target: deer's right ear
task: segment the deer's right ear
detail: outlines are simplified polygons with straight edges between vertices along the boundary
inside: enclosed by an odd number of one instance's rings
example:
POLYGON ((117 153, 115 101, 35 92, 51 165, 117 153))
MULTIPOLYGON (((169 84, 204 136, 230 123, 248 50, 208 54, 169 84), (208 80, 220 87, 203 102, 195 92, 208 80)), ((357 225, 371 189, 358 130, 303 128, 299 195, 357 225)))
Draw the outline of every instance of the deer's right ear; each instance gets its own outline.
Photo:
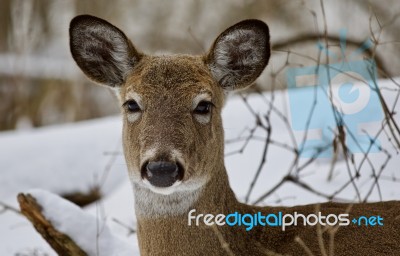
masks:
POLYGON ((142 56, 133 46, 131 42, 122 31, 106 21, 96 17, 88 15, 81 15, 74 18, 70 24, 70 48, 73 58, 84 73, 90 78, 99 84, 106 85, 113 87, 118 87, 124 83, 127 75, 137 62, 139 62, 142 56))

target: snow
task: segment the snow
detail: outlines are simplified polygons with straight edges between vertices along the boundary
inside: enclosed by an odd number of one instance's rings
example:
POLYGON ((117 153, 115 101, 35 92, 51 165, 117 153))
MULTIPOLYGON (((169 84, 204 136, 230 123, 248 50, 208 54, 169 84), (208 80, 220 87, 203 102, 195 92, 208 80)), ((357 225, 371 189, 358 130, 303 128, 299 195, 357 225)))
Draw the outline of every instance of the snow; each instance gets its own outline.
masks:
POLYGON ((73 124, 68 124, 61 127, 47 127, 35 130, 0 133, 0 165, 2 176, 0 180, 0 194, 1 198, 13 197, 19 192, 38 187, 61 194, 79 191, 84 192, 97 185, 101 186, 102 192, 107 193, 123 180, 125 171, 121 145, 121 125, 118 118, 113 117, 73 124), (116 162, 109 172, 104 168, 112 159, 112 155, 118 153, 116 162), (102 180, 107 176, 105 182, 102 180))
POLYGON ((135 250, 133 244, 114 235, 113 235, 108 226, 104 225, 104 223, 99 223, 98 217, 83 211, 76 205, 67 201, 56 195, 40 189, 37 189, 28 191, 44 209, 43 214, 54 226, 58 230, 72 238, 82 249, 90 255, 106 256, 113 255, 118 255, 122 256, 127 255, 132 255, 135 250))
MULTIPOLYGON (((109 117, 95 120, 30 130, 0 133, 0 201, 17 208, 16 195, 20 192, 32 193, 43 206, 45 215, 62 231, 68 234, 92 255, 139 255, 136 234, 126 235, 130 232, 125 225, 136 229, 133 196, 122 153, 121 142, 121 117, 109 117), (54 194, 85 191, 97 184, 105 196, 100 202, 85 207, 83 211, 54 194)), ((0 255, 14 255, 18 253, 36 250, 52 255, 56 255, 42 238, 37 234, 25 218, 10 211, 5 211, 0 216, 0 255)), ((245 146, 245 140, 227 143, 225 160, 231 185, 240 201, 244 199, 263 154, 263 140, 253 139, 247 145, 241 154, 229 154, 245 146)), ((287 173, 295 155, 286 149, 271 143, 267 156, 266 161, 249 201, 254 201, 280 181, 287 173)), ((330 167, 330 161, 318 159, 301 172, 302 181, 319 191, 329 194, 335 191, 349 179, 344 161, 338 161, 335 168, 333 181, 328 182, 327 178, 330 167)), ((236 96, 229 99, 223 112, 225 137, 227 141, 248 135, 255 122, 254 118, 240 97, 236 96)), ((286 183, 260 204, 279 205, 290 205, 320 202, 326 199, 307 191, 292 183, 286 183)), ((268 109, 268 101, 274 98, 274 105, 284 116, 289 116, 288 99, 287 91, 277 91, 273 94, 266 93, 249 97, 248 102, 255 113, 265 113, 268 109)), ((361 197, 365 198, 372 186, 372 166, 378 171, 385 162, 387 155, 383 152, 369 154, 372 163, 363 165, 360 179, 356 181, 361 197)), ((382 145, 391 156, 382 175, 399 177, 400 156, 385 132, 378 137, 382 145)), ((293 146, 288 127, 276 112, 272 112, 270 119, 272 126, 271 140, 293 146)), ((381 80, 378 84, 389 107, 399 113, 400 107, 396 97, 399 89, 389 80, 381 80)), ((400 199, 399 183, 383 178, 379 183, 383 200, 400 199)), ((338 198, 356 201, 354 188, 350 186, 339 194, 338 198)), ((377 188, 374 186, 369 201, 381 200, 377 188)), ((267 134, 258 127, 253 135, 264 138, 267 134)), ((363 127, 372 131, 376 130, 377 123, 363 127)), ((361 162, 362 154, 354 154, 355 163, 361 162)), ((399 114, 393 117, 399 122, 399 114)), ((297 139, 302 137, 301 133, 296 135, 297 139)), ((300 159, 303 164, 308 159, 300 159)))
MULTIPOLYGON (((85 192, 98 185, 102 194, 107 195, 119 189, 122 181, 128 181, 121 145, 121 124, 119 116, 97 120, 93 120, 80 123, 46 127, 34 130, 28 130, 0 133, 0 168, 1 172, 0 185, 0 201, 17 208, 16 194, 27 191, 33 188, 39 188, 59 194, 67 194, 71 192, 85 192)), ((0 215, 0 255, 11 255, 40 248, 40 251, 51 252, 52 250, 23 217, 7 211, 0 215)), ((125 198, 130 198, 132 192, 125 193, 125 198)))

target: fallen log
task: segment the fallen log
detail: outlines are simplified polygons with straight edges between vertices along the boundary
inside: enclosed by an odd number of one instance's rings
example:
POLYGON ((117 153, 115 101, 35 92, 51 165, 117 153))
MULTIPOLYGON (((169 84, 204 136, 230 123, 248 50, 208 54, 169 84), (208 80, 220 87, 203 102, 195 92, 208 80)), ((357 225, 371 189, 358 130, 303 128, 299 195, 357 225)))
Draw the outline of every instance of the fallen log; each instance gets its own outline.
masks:
POLYGON ((22 194, 22 193, 17 196, 21 211, 21 212, 33 225, 37 231, 57 253, 58 255, 67 256, 83 256, 87 255, 70 237, 57 230, 47 218, 43 215, 42 211, 42 207, 38 204, 35 198, 29 194, 22 194))

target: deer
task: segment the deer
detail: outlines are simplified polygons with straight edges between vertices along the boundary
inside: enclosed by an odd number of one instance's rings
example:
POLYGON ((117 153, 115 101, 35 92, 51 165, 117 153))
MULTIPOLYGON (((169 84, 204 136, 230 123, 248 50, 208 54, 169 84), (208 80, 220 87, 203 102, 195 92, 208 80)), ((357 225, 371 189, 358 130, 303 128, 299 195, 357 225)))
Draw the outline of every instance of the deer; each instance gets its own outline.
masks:
POLYGON ((244 89, 253 84, 267 66, 271 53, 269 28, 263 21, 254 19, 243 20, 228 28, 219 35, 206 53, 201 55, 172 54, 168 55, 149 55, 138 50, 121 30, 103 19, 88 15, 79 15, 72 19, 69 30, 71 54, 76 63, 87 77, 95 83, 111 89, 116 94, 121 107, 123 127, 122 136, 124 155, 134 194, 138 241, 141 255, 298 255, 400 255, 400 203, 396 201, 351 204, 334 202, 288 207, 253 206, 239 202, 230 186, 224 162, 224 134, 221 112, 229 92, 244 89), (248 232, 244 226, 206 225, 210 215, 237 213, 244 214, 271 213, 275 214, 284 213, 314 214, 317 210, 323 214, 349 214, 350 218, 354 216, 380 217, 383 225, 353 225, 331 226, 326 225, 312 226, 306 225, 288 226, 284 231, 278 226, 256 226, 248 232), (198 216, 208 218, 203 221, 198 216))

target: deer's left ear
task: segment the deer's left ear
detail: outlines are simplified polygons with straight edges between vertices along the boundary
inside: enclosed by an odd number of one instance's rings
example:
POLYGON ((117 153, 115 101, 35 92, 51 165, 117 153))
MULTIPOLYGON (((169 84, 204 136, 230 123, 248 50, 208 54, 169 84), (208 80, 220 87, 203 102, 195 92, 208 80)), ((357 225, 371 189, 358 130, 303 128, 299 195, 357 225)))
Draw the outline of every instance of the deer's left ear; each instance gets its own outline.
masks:
POLYGON ((228 28, 216 39, 209 52, 205 57, 205 61, 209 68, 215 80, 226 90, 232 90, 241 89, 251 85, 262 72, 268 63, 270 56, 269 29, 265 23, 259 20, 244 20, 228 28))

